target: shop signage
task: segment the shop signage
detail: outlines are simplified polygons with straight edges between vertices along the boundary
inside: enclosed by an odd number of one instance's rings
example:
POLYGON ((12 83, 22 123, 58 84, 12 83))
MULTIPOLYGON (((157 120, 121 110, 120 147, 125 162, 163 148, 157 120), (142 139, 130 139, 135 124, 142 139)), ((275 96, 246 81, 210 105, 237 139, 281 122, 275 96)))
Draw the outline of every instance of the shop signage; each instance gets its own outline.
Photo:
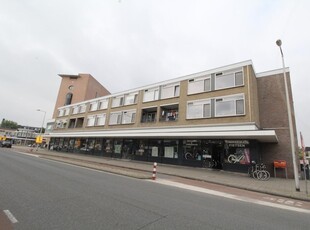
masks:
POLYGON ((225 143, 228 144, 229 147, 246 147, 246 145, 249 145, 249 141, 247 140, 225 140, 225 143))

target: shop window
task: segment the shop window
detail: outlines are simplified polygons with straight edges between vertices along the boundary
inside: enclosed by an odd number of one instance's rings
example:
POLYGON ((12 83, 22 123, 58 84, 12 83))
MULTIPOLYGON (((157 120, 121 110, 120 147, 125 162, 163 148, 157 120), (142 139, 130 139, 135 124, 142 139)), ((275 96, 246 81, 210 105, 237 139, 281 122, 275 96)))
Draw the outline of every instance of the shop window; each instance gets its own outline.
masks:
POLYGON ((226 140, 225 143, 225 154, 224 161, 225 163, 234 164, 250 164, 251 160, 250 159, 250 154, 249 141, 245 140, 226 140))
POLYGON ((184 158, 187 160, 202 160, 202 158, 201 145, 200 140, 184 140, 183 142, 184 154, 184 158))
POLYGON ((79 151, 81 147, 81 138, 77 138, 74 144, 74 149, 75 151, 79 151))
POLYGON ((138 156, 146 156, 147 154, 148 147, 147 142, 146 140, 139 140, 136 142, 136 146, 134 150, 134 154, 138 156))
POLYGON ((97 151, 101 151, 102 149, 102 140, 98 138, 95 140, 94 150, 97 151))
POLYGON ((148 145, 149 156, 154 157, 161 157, 162 155, 162 147, 161 149, 162 141, 160 140, 154 140, 150 139, 148 144, 149 146, 148 145))
POLYGON ((114 156, 119 157, 121 156, 122 146, 122 140, 114 140, 113 144, 114 156))
POLYGON ((164 140, 164 157, 167 158, 178 158, 178 141, 176 140, 164 140))
POLYGON ((112 139, 108 139, 103 142, 104 144, 103 149, 105 153, 112 154, 113 150, 113 145, 114 147, 113 142, 113 140, 112 139))

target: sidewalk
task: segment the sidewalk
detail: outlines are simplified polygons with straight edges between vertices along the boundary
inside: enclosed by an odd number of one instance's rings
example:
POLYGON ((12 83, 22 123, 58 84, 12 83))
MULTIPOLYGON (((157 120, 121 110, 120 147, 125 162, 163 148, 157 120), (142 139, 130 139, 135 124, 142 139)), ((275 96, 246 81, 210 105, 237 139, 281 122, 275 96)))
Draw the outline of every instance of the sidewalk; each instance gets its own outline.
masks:
MULTIPOLYGON (((251 178, 246 174, 215 170, 203 168, 199 168, 162 164, 157 164, 157 173, 159 178, 161 173, 162 174, 209 182, 232 187, 274 195, 276 195, 299 200, 310 201, 310 180, 307 181, 308 187, 308 196, 306 193, 305 181, 300 179, 300 192, 297 192, 295 188, 295 182, 293 179, 271 178, 267 181, 261 181, 251 178)), ((21 152, 36 154, 40 155, 40 157, 86 167, 109 172, 133 177, 141 179, 149 179, 152 177, 153 163, 120 159, 106 158, 95 156, 86 155, 71 153, 65 153, 52 151, 48 151, 45 149, 31 150, 29 147, 13 146, 14 149, 21 152)))

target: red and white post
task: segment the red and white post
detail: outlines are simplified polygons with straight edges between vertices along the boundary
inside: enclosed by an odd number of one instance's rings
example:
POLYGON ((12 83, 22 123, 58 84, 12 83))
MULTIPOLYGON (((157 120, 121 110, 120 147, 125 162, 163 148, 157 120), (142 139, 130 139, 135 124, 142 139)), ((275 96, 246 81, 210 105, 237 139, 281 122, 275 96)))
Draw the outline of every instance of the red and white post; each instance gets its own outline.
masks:
POLYGON ((156 171, 157 163, 155 162, 154 161, 153 168, 152 180, 156 180, 156 171))

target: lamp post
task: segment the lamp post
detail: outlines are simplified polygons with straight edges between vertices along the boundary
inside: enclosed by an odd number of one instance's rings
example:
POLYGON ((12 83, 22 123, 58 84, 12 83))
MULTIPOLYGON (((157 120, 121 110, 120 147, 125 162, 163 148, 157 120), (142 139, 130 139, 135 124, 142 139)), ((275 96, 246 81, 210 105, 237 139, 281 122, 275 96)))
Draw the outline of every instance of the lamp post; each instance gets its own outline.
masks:
POLYGON ((287 108, 288 115, 289 129, 290 135, 291 149, 293 165, 294 174, 295 184, 296 191, 300 191, 300 188, 298 174, 296 159, 295 150, 295 142, 292 117, 291 111, 291 107, 289 97, 287 81, 286 73, 285 68, 284 57, 283 52, 281 47, 282 43, 282 42, 279 38, 276 42, 280 49, 282 59, 283 71, 284 80, 285 88, 285 92, 287 108))
MULTIPOLYGON (((45 113, 44 114, 43 119, 40 131, 39 136, 41 136, 43 131, 44 121, 45 121, 46 111, 39 109, 37 109, 37 111, 45 113)), ((38 149, 38 144, 37 146, 37 151, 38 149)))

